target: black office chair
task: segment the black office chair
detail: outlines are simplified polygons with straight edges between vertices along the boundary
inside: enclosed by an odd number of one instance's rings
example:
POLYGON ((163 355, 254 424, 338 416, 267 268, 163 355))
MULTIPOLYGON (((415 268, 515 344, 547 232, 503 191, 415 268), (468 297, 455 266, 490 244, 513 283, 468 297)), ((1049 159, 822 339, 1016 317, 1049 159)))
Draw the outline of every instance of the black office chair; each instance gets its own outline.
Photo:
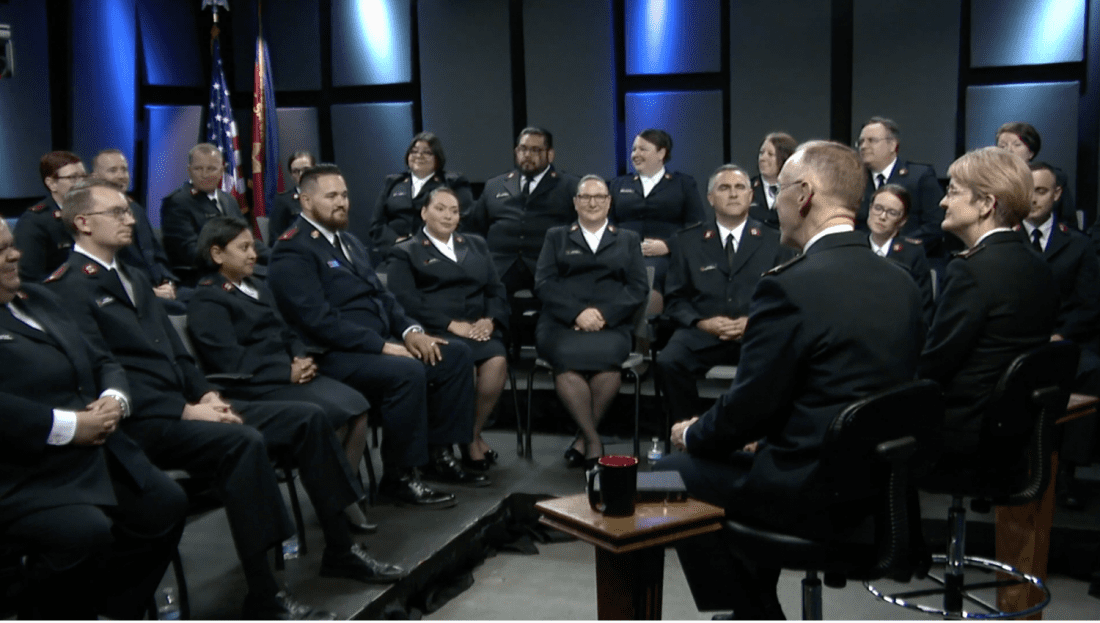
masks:
POLYGON ((1050 603, 1050 591, 1043 580, 998 561, 964 554, 966 514, 963 499, 970 497, 972 511, 988 513, 992 505, 1009 506, 1028 503, 1042 496, 1049 483, 1054 422, 1065 412, 1076 370, 1079 348, 1069 342, 1053 342, 1042 346, 1015 359, 999 380, 983 421, 981 451, 969 456, 944 456, 930 475, 919 482, 918 486, 926 491, 952 495, 948 518, 948 552, 931 557, 935 565, 945 565, 944 574, 928 574, 938 588, 888 594, 869 584, 867 589, 884 601, 915 610, 948 618, 993 619, 1023 617, 1040 611, 1050 603), (971 591, 1025 584, 1033 585, 1045 593, 1042 602, 1020 611, 1002 611, 971 591), (993 572, 1011 578, 965 584, 965 567, 993 572), (943 594, 943 608, 916 603, 914 599, 943 594), (964 601, 979 606, 984 612, 964 611, 964 601))
POLYGON ((942 425, 943 403, 940 387, 932 381, 914 381, 855 402, 834 419, 821 446, 821 462, 816 474, 814 506, 835 509, 837 514, 823 513, 820 524, 813 527, 811 537, 775 532, 735 518, 725 521, 735 554, 756 564, 766 560, 769 566, 807 571, 802 583, 802 618, 820 620, 822 613, 821 573, 829 587, 842 588, 848 579, 864 580, 883 577, 907 581, 917 565, 910 553, 910 518, 920 514, 911 507, 910 474, 926 472, 934 460, 938 430, 942 425), (863 509, 868 513, 861 517, 851 509, 863 509))

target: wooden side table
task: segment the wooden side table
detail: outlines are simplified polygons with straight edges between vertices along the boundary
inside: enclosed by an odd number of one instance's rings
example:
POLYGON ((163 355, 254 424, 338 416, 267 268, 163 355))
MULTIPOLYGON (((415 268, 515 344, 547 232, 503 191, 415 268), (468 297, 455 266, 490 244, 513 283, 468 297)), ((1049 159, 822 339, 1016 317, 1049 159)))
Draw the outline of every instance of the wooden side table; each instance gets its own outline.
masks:
POLYGON ((541 523, 576 537, 595 546, 596 558, 598 619, 603 620, 656 620, 661 618, 665 546, 685 538, 719 530, 724 513, 722 508, 690 498, 682 502, 654 503, 638 503, 633 517, 607 517, 591 509, 586 493, 539 502, 535 506, 542 514, 541 523))

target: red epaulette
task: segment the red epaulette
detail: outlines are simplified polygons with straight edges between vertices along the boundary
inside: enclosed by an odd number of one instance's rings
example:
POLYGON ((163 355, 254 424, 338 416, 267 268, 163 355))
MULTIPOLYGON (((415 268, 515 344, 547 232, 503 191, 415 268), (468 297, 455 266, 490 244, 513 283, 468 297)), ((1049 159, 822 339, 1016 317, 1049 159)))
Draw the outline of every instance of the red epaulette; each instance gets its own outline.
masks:
POLYGON ((62 265, 44 280, 45 283, 49 283, 59 280, 67 271, 69 267, 67 263, 62 265))
POLYGON ((284 240, 288 240, 295 236, 299 231, 298 227, 293 227, 284 233, 277 239, 281 241, 284 240))

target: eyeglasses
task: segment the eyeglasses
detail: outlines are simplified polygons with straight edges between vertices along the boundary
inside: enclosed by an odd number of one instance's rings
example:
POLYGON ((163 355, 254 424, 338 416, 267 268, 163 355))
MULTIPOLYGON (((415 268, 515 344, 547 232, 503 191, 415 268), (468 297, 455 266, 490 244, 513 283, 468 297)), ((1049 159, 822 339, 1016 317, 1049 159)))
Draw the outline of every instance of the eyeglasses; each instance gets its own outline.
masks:
POLYGON ((581 203, 600 203, 610 200, 610 194, 599 194, 595 195, 579 194, 574 198, 581 203))
POLYGON ((133 211, 128 207, 117 207, 112 209, 99 211, 87 212, 78 216, 107 215, 119 221, 124 221, 127 216, 133 217, 133 211))
POLYGON ((429 150, 414 150, 409 151, 409 156, 422 157, 430 157, 435 156, 433 152, 429 150))
POLYGON ((73 174, 62 176, 55 176, 55 179, 62 180, 82 180, 87 178, 89 174, 83 173, 78 174, 73 174))
POLYGON ((895 219, 901 217, 903 214, 901 210, 886 208, 878 203, 870 207, 871 214, 880 215, 884 214, 895 219))
POLYGON ((778 182, 776 185, 778 188, 776 192, 776 197, 786 188, 791 186, 803 184, 805 180, 797 180, 790 182, 784 183, 778 182))
POLYGON ((515 149, 518 154, 523 154, 540 155, 546 152, 546 148, 542 147, 531 147, 523 145, 518 145, 515 149))
POLYGON ((872 146, 877 144, 880 142, 888 140, 892 140, 891 137, 861 137, 855 141, 854 146, 858 148, 865 144, 872 146))

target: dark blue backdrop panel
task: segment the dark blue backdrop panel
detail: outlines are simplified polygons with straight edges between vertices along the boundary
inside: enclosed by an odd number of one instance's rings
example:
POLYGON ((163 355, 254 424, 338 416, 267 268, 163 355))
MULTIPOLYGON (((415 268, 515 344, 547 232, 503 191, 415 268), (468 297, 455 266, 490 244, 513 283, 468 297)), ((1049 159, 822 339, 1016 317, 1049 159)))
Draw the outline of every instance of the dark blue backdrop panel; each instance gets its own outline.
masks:
POLYGON ((367 103, 362 104, 333 105, 331 110, 335 160, 343 172, 349 189, 350 203, 350 230, 363 240, 367 240, 367 232, 374 204, 386 175, 404 170, 403 155, 413 134, 412 103, 367 103))
POLYGON ((91 160, 95 153, 104 148, 116 148, 122 150, 130 162, 134 162, 136 91, 136 0, 74 0, 73 5, 73 57, 77 59, 99 59, 98 62, 84 62, 76 64, 73 69, 72 113, 73 142, 72 148, 87 161, 86 167, 91 170, 91 160))
POLYGON ((38 159, 51 150, 50 95, 48 78, 49 40, 47 32, 45 2, 18 2, 13 4, 0 4, 0 23, 10 24, 12 33, 14 72, 13 78, 0 80, 0 170, 5 171, 0 177, 0 198, 42 197, 46 192, 38 173, 38 159))
POLYGON ((264 33, 268 43, 273 71, 274 86, 277 91, 317 90, 321 88, 319 15, 316 3, 295 3, 266 1, 264 5, 264 33))
POLYGON ((142 51, 148 84, 162 86, 210 86, 204 82, 208 67, 203 67, 199 50, 200 38, 196 35, 197 31, 192 2, 163 2, 159 0, 139 0, 138 7, 142 51))
POLYGON ((1030 65, 1082 61, 1084 52, 1085 20, 1086 0, 972 0, 970 38, 972 67, 1030 65))
POLYGON ((718 0, 625 0, 625 13, 626 74, 663 74, 716 72, 721 70, 720 41, 720 13, 718 0))
POLYGON ((722 93, 717 91, 700 91, 696 92, 669 92, 627 93, 625 104, 625 144, 619 148, 629 150, 636 135, 645 128, 659 128, 669 133, 673 139, 672 158, 666 166, 667 170, 676 170, 692 175, 698 184, 701 197, 706 194, 705 185, 710 173, 723 162, 722 111, 722 93))
POLYGON ((332 82, 334 86, 373 85, 411 82, 411 19, 410 6, 408 0, 332 0, 332 82))
POLYGON ((606 176, 612 175, 615 169, 614 78, 611 3, 588 0, 566 0, 550 3, 536 1, 525 2, 523 11, 528 123, 548 128, 554 136, 557 167, 577 174, 596 173, 606 176), (583 32, 584 36, 572 38, 564 46, 559 33, 583 32))
POLYGON ((293 189, 293 181, 286 166, 287 160, 294 152, 304 150, 311 151, 316 159, 320 160, 320 140, 319 133, 318 112, 316 108, 280 108, 278 110, 278 120, 280 151, 279 162, 282 168, 286 189, 293 189))
POLYGON ((1035 126, 1043 139, 1039 158, 1065 170, 1072 186, 1076 184, 1076 175, 1078 136, 1078 95, 1080 86, 1078 82, 1061 82, 969 87, 966 94, 966 150, 995 144, 995 135, 998 128, 1006 122, 1025 121, 1035 126))
POLYGON ((831 3, 799 0, 775 0, 771 2, 733 2, 730 9, 731 51, 731 155, 734 162, 755 173, 759 147, 765 134, 774 131, 786 131, 800 141, 815 138, 830 138, 831 38, 828 26, 831 22, 831 3))
POLYGON ((205 129, 200 127, 203 111, 201 106, 146 105, 145 112, 149 133, 146 143, 147 150, 145 179, 147 192, 145 202, 153 227, 160 227, 160 208, 162 199, 187 180, 187 155, 189 150, 203 138, 205 129))
POLYGON ((858 137, 862 123, 872 116, 885 116, 897 122, 901 129, 900 154, 902 158, 933 165, 938 175, 943 175, 955 156, 960 14, 958 0, 927 0, 899 3, 876 0, 855 0, 853 8, 852 141, 858 137))
MULTIPOLYGON (((421 92, 423 128, 439 135, 446 148, 449 170, 465 173, 473 181, 484 181, 514 166, 512 149, 514 142, 512 119, 511 51, 509 45, 509 0, 484 0, 477 2, 455 2, 451 0, 423 0, 418 3, 421 92)), ((397 166, 403 147, 401 152, 392 155, 397 166)), ((528 83, 539 78, 528 75, 528 83)))

